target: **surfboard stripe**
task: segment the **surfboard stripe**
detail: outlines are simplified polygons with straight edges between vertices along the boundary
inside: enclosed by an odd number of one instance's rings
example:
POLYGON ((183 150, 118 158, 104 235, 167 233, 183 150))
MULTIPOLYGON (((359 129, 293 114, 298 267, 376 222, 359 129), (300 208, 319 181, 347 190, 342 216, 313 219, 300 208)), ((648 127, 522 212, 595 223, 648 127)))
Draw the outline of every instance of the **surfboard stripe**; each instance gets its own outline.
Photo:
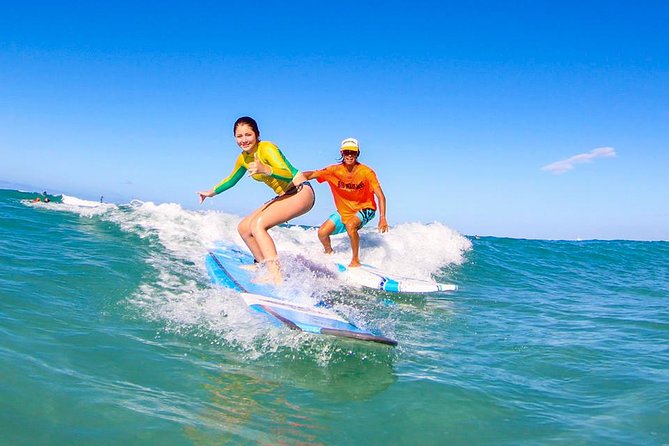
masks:
POLYGON ((215 254, 210 250, 209 249, 209 254, 214 261, 221 270, 230 280, 233 284, 237 287, 238 291, 246 293, 248 292, 228 271, 222 264, 215 254))
POLYGON ((350 338, 367 341, 375 342, 387 345, 393 346, 397 346, 397 341, 386 337, 365 333, 355 332, 345 330, 326 328, 321 329, 321 333, 330 335, 343 337, 350 338))
MULTIPOLYGON (((279 307, 288 310, 294 310, 301 312, 305 310, 305 306, 291 303, 286 301, 251 293, 242 293, 243 300, 249 305, 269 305, 279 307)), ((308 308, 309 313, 314 316, 321 316, 332 320, 336 320, 343 323, 350 323, 338 315, 330 311, 327 307, 322 307, 324 308, 316 306, 308 308)))
POLYGON ((302 331, 300 327, 293 322, 277 313, 269 307, 265 305, 258 305, 259 308, 271 315, 293 330, 302 331))

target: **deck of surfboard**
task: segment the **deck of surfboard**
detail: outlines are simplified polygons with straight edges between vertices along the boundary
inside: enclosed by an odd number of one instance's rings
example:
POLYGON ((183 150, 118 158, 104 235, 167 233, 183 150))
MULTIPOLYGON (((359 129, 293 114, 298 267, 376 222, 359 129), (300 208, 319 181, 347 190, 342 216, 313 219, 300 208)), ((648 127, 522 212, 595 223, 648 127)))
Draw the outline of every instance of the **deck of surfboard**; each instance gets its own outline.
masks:
POLYGON ((324 334, 394 346, 398 343, 394 340, 365 330, 344 319, 330 308, 301 305, 277 298, 274 294, 274 288, 270 285, 254 283, 254 272, 243 268, 246 265, 252 265, 253 259, 249 254, 232 247, 211 249, 206 258, 205 263, 210 277, 213 283, 239 292, 242 299, 250 308, 268 316, 269 320, 276 325, 316 334, 324 334))
POLYGON ((385 272, 373 266, 364 264, 359 267, 351 268, 339 263, 336 265, 342 277, 347 282, 374 289, 397 293, 428 293, 454 291, 458 289, 457 285, 451 284, 445 284, 430 280, 415 279, 385 272))

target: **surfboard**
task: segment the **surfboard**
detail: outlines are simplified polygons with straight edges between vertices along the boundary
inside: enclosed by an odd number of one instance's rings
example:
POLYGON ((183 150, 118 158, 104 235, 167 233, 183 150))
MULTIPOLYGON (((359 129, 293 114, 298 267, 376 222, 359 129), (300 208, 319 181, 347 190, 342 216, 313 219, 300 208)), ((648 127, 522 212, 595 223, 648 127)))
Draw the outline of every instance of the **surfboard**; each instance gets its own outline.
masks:
POLYGON ((205 264, 210 278, 213 284, 225 287, 237 291, 243 302, 253 310, 267 316, 270 322, 277 326, 284 326, 290 329, 316 334, 329 335, 393 346, 398 345, 395 340, 360 328, 346 320, 330 308, 322 306, 310 306, 287 301, 276 296, 275 287, 271 285, 254 283, 254 272, 243 267, 254 264, 252 256, 245 252, 232 247, 218 247, 209 250, 205 260, 205 264))
POLYGON ((387 273, 373 266, 367 264, 363 264, 359 267, 349 267, 343 264, 336 263, 341 278, 348 283, 374 289, 397 293, 426 293, 456 291, 459 287, 454 284, 439 283, 433 280, 427 280, 411 278, 396 274, 387 273))

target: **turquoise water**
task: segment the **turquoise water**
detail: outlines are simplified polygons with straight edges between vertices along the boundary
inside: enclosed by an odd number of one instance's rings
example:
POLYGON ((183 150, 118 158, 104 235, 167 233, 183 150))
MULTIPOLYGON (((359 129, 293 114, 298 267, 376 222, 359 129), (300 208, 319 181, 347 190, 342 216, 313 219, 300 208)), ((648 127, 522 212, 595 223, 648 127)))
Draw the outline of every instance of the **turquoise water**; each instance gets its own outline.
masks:
MULTIPOLYGON (((363 232, 363 261, 459 284, 457 293, 414 296, 356 290, 306 274, 287 277, 297 299, 320 293, 332 298, 337 311, 360 325, 378 330, 400 341, 396 350, 328 337, 301 334, 271 326, 240 302, 233 291, 212 288, 204 268, 204 252, 217 240, 241 243, 234 231, 239 217, 218 212, 193 212, 175 205, 134 202, 120 207, 63 197, 62 203, 29 203, 34 195, 0 189, 0 444, 130 444, 197 445, 224 444, 423 445, 464 444, 669 444, 669 242, 592 241, 548 241, 465 237, 439 223, 397 225, 387 235, 363 232)), ((273 231, 280 253, 301 253, 322 261, 314 229, 287 226, 273 231)), ((346 239, 334 239, 336 250, 345 252, 346 239)))

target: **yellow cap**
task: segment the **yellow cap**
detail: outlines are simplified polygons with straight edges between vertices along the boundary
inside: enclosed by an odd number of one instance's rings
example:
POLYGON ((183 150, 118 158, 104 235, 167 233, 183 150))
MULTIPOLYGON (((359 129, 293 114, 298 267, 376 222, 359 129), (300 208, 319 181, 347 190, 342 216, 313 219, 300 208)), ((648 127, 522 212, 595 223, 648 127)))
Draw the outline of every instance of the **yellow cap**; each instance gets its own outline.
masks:
POLYGON ((358 152, 359 150, 359 145, 357 139, 353 138, 346 138, 341 142, 341 146, 340 151, 349 150, 350 150, 358 152))

